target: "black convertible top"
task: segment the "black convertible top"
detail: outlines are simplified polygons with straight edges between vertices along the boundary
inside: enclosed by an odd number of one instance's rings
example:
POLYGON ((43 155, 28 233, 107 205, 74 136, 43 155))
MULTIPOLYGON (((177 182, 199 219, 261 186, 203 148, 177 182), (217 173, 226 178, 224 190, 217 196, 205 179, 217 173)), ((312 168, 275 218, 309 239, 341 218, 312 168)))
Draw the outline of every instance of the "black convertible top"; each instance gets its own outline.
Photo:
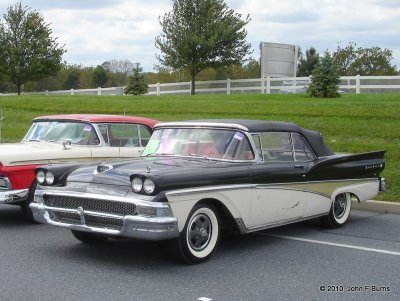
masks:
POLYGON ((203 123, 205 126, 212 125, 231 128, 236 128, 252 132, 269 132, 273 131, 278 132, 295 132, 303 135, 318 157, 329 156, 334 154, 325 144, 320 133, 316 131, 304 129, 294 123, 290 122, 271 121, 259 120, 233 119, 202 119, 200 120, 191 120, 175 122, 160 123, 155 127, 174 126, 188 126, 192 124, 196 126, 201 126, 203 123))

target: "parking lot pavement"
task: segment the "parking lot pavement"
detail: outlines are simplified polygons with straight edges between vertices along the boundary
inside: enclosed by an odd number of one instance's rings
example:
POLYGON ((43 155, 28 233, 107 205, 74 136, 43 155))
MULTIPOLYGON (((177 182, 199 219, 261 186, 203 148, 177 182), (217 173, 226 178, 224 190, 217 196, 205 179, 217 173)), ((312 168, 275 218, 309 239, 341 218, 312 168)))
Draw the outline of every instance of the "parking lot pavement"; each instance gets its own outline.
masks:
POLYGON ((235 235, 223 237, 217 252, 211 260, 202 264, 191 266, 182 265, 171 260, 167 254, 163 243, 128 240, 111 240, 96 246, 86 246, 76 241, 68 230, 44 225, 33 225, 26 223, 17 207, 1 206, 0 211, 0 300, 195 300, 325 300, 400 300, 400 215, 376 213, 353 210, 348 224, 343 228, 331 230, 321 228, 316 220, 240 236, 235 235))

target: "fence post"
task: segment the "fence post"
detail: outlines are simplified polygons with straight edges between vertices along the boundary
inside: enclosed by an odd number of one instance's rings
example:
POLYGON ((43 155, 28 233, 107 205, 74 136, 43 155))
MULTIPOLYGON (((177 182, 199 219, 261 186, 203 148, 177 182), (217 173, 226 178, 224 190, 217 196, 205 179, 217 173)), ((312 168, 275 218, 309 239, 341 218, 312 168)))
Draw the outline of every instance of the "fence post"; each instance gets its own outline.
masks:
POLYGON ((70 94, 70 95, 74 95, 74 89, 71 89, 70 94))
POLYGON ((231 90, 231 85, 230 78, 228 78, 227 81, 227 95, 230 95, 231 93, 230 88, 231 90))
POLYGON ((360 94, 360 75, 356 75, 356 94, 360 94))
POLYGON ((261 82, 260 84, 261 88, 261 94, 265 94, 265 78, 263 77, 260 78, 261 82))
POLYGON ((98 87, 97 90, 97 94, 99 97, 102 93, 101 92, 101 87, 98 87))
POLYGON ((45 93, 46 93, 46 97, 47 96, 49 95, 49 91, 47 89, 45 93))
POLYGON ((160 83, 157 83, 156 90, 156 95, 159 96, 160 96, 160 83))
POLYGON ((271 79, 269 75, 267 78, 267 94, 271 94, 271 79))

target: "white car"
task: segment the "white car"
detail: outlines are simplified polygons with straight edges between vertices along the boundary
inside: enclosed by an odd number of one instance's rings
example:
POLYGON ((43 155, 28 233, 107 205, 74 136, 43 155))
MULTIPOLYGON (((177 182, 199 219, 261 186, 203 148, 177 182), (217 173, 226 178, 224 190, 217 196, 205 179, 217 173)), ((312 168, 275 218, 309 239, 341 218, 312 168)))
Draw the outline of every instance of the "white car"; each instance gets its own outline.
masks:
POLYGON ((152 133, 152 128, 158 121, 156 120, 138 117, 110 115, 86 115, 76 114, 74 115, 60 115, 37 117, 21 142, 0 145, 0 203, 21 205, 23 211, 32 222, 33 220, 29 205, 32 202, 36 185, 34 170, 36 166, 52 163, 68 163, 80 161, 105 160, 112 158, 124 158, 140 156, 152 133))

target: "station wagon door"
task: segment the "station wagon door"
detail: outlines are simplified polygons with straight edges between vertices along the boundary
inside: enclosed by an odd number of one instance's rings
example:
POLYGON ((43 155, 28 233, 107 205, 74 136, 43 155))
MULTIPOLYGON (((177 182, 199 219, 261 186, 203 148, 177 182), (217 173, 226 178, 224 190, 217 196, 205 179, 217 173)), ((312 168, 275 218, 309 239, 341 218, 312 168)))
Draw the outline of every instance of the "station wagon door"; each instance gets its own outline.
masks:
POLYGON ((251 168, 252 196, 251 199, 251 223, 250 228, 260 227, 271 224, 283 222, 303 217, 305 210, 307 197, 307 193, 298 188, 304 183, 307 171, 310 165, 310 162, 296 162, 293 150, 295 136, 287 132, 270 132, 258 134, 253 136, 259 154, 262 158, 263 162, 259 164, 254 164, 251 168))

